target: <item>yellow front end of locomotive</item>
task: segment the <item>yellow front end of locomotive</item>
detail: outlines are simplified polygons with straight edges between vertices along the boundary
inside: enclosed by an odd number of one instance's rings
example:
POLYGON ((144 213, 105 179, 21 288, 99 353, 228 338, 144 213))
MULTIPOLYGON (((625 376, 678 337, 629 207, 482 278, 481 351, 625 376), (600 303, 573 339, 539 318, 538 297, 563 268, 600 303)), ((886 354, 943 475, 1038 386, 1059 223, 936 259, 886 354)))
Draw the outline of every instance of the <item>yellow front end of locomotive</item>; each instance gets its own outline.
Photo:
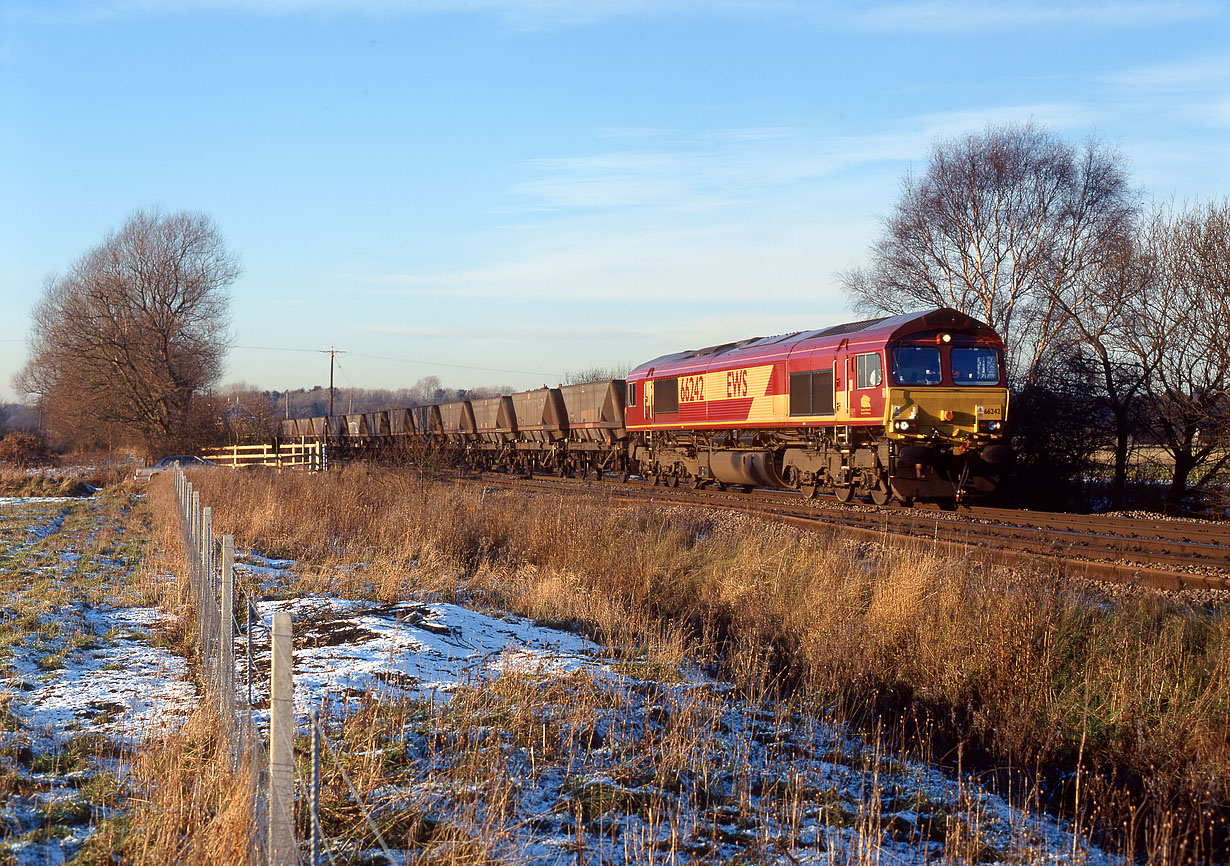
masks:
POLYGON ((1008 390, 1001 388, 936 387, 895 387, 888 390, 885 415, 885 426, 888 437, 905 442, 928 442, 943 441, 959 446, 977 447, 1001 441, 1005 435, 1009 397, 1008 390))

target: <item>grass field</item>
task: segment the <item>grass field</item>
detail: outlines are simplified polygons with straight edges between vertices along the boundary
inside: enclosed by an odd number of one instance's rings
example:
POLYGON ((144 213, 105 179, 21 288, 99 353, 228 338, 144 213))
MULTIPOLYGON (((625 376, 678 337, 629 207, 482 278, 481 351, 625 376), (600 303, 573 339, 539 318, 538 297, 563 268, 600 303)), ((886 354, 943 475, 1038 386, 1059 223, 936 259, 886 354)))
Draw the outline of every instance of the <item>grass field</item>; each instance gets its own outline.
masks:
MULTIPOLYGON (((404 863, 883 863, 1224 862, 1230 719, 1230 657, 1224 601, 1212 596, 1095 587, 1046 572, 1007 571, 977 558, 953 561, 922 547, 894 549, 801 532, 729 513, 610 505, 598 499, 491 490, 401 474, 358 470, 321 476, 203 472, 192 479, 214 510, 214 532, 237 535, 244 589, 260 598, 261 616, 280 606, 296 612, 296 669, 302 700, 328 710, 322 820, 337 862, 381 862, 363 808, 404 863), (577 664, 558 665, 531 647, 575 643, 577 664), (480 660, 450 671, 428 665, 434 639, 441 654, 480 660)), ((68 680, 103 683, 119 652, 168 653, 163 681, 195 679, 182 564, 168 478, 137 498, 117 486, 89 501, 14 504, 5 509, 0 574, 6 590, 2 696, 4 808, 0 863, 56 862, 54 851, 86 863, 239 862, 251 849, 248 778, 208 712, 163 712, 158 726, 113 698, 69 715, 79 730, 41 741, 32 699, 68 680)))

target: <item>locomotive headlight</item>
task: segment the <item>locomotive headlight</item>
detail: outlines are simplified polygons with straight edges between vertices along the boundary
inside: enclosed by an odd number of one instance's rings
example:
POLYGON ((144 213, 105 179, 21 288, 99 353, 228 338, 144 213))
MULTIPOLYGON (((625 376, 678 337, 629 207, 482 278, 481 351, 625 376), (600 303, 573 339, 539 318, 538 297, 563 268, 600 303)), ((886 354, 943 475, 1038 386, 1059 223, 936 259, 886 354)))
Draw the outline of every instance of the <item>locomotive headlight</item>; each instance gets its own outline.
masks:
POLYGON ((945 344, 951 343, 952 339, 951 334, 946 333, 940 336, 941 341, 945 344))
POLYGON ((893 422, 892 427, 898 432, 904 433, 917 432, 917 421, 906 419, 900 419, 893 422))
POLYGON ((979 432, 988 433, 998 433, 1002 431, 1003 426, 1003 422, 999 420, 985 420, 978 423, 979 432))

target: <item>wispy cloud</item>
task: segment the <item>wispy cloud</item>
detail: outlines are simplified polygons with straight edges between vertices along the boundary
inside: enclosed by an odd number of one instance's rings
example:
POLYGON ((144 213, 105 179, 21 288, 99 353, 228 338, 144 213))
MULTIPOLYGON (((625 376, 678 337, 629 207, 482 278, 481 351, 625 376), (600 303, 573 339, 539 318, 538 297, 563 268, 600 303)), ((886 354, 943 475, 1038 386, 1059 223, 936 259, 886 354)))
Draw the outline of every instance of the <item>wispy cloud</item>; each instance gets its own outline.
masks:
POLYGON ((1104 77, 1105 82, 1130 93, 1152 93, 1156 94, 1226 92, 1230 87, 1230 54, 1221 56, 1200 58, 1185 58, 1171 62, 1151 64, 1115 72, 1104 77))
POLYGON ((935 139, 978 130, 988 123, 1033 120, 1053 128, 1087 127, 1093 114, 1076 103, 1039 103, 920 115, 897 122, 889 129, 857 135, 826 134, 824 130, 782 127, 714 130, 685 135, 676 131, 644 132, 620 150, 534 160, 524 164, 526 177, 508 190, 504 226, 472 244, 482 257, 470 266, 346 276, 345 281, 376 293, 428 298, 436 305, 477 298, 566 303, 600 299, 660 310, 671 303, 701 313, 718 305, 754 302, 783 308, 822 304, 842 306, 834 274, 858 260, 876 229, 876 214, 888 211, 905 165, 922 163, 935 139))
POLYGON ((281 16, 302 14, 400 16, 452 14, 488 14, 498 16, 521 26, 581 25, 618 17, 662 17, 684 14, 718 14, 759 17, 784 13, 797 14, 809 6, 804 0, 583 0, 394 0, 77 0, 55 5, 28 0, 9 5, 0 11, 0 18, 5 16, 59 22, 220 12, 265 16, 281 16))
POLYGON ((577 156, 539 159, 526 163, 528 177, 511 188, 513 210, 538 211, 638 208, 702 214, 744 205, 750 199, 793 194, 799 184, 813 184, 835 175, 878 164, 921 159, 935 140, 980 129, 989 124, 1031 120, 1054 129, 1087 128, 1098 121, 1099 113, 1076 103, 1035 103, 925 114, 902 120, 884 131, 859 135, 831 134, 822 129, 780 127, 719 130, 686 136, 667 132, 656 138, 647 130, 637 139, 638 147, 577 156))
POLYGON ((957 32, 983 32, 1026 27, 1030 28, 1055 26, 1138 27, 1210 18, 1225 14, 1222 5, 1206 0, 1180 0, 1176 3, 1157 0, 1095 0, 1091 2, 1063 2, 1056 0, 1045 2, 1022 2, 1016 0, 930 0, 927 2, 898 2, 861 5, 838 13, 837 17, 853 29, 873 31, 944 33, 957 32))
POLYGON ((699 315, 706 312, 708 304, 816 299, 824 293, 841 233, 826 233, 821 216, 814 212, 804 225, 783 224, 781 215, 767 216, 761 211, 736 220, 690 225, 685 220, 622 218, 606 215, 554 222, 527 236, 524 246, 510 249, 477 267, 434 272, 371 275, 363 281, 372 290, 413 296, 426 295, 447 299, 478 297, 523 301, 589 302, 606 299, 623 304, 683 304, 699 315))
POLYGON ((520 29, 589 25, 616 18, 665 18, 684 15, 754 19, 786 18, 825 31, 952 33, 987 32, 1015 28, 1070 26, 1129 28, 1207 19, 1225 14, 1223 6, 1213 0, 1108 0, 1024 2, 1017 0, 898 0, 891 2, 854 2, 817 3, 812 0, 73 0, 52 4, 34 0, 16 0, 0 8, 0 17, 41 20, 56 23, 217 12, 264 16, 329 15, 396 17, 430 15, 482 14, 502 19, 520 29))

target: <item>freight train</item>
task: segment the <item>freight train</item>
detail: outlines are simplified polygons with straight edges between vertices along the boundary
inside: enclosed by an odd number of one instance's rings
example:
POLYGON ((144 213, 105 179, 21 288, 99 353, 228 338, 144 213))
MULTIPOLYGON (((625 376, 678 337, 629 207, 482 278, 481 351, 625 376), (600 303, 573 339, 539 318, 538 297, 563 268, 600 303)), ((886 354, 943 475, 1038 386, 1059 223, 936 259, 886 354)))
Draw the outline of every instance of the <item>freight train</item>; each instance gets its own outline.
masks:
POLYGON ((283 421, 283 439, 323 440, 333 460, 400 455, 409 459, 449 459, 480 469, 643 478, 652 484, 791 489, 810 497, 826 491, 845 503, 864 495, 878 505, 922 499, 952 502, 994 490, 1012 455, 1005 441, 1008 404, 1003 343, 991 328, 955 310, 943 308, 770 337, 754 338, 660 357, 636 367, 625 379, 544 388, 502 396, 363 414, 283 421))

